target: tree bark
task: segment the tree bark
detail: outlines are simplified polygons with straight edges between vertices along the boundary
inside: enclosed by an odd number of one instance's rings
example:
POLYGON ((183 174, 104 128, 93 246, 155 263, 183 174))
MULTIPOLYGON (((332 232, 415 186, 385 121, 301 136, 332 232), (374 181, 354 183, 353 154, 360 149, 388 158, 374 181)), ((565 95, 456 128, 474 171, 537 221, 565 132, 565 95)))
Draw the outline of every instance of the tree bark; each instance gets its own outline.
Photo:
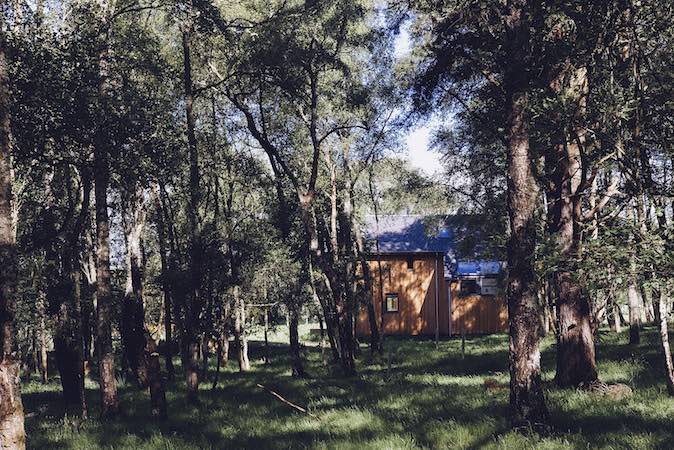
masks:
POLYGON ((585 117, 588 80, 586 66, 575 67, 568 57, 552 69, 554 74, 550 82, 551 89, 558 95, 564 95, 573 99, 577 106, 571 129, 560 131, 554 153, 546 163, 551 173, 554 187, 550 189, 548 197, 551 201, 548 213, 551 234, 555 241, 561 265, 554 275, 557 298, 558 331, 556 381, 560 387, 578 386, 582 383, 590 383, 597 380, 597 374, 589 295, 579 281, 577 263, 581 249, 581 196, 583 189, 582 147, 585 141, 583 123, 585 117))
POLYGON ((101 398, 101 416, 116 416, 119 410, 119 405, 115 373, 115 364, 112 340, 112 291, 110 267, 110 253, 109 222, 107 196, 107 191, 109 179, 109 138, 107 134, 107 99, 109 87, 109 66, 110 62, 109 33, 109 26, 106 16, 103 20, 104 37, 98 60, 99 79, 98 94, 101 104, 99 115, 99 121, 94 136, 94 180, 95 184, 96 252, 97 281, 96 290, 97 305, 96 318, 96 340, 99 369, 99 379, 101 398))
POLYGON ((146 354, 145 358, 148 362, 147 369, 151 403, 151 413, 153 417, 167 418, 167 405, 165 391, 165 383, 164 378, 161 373, 160 360, 160 356, 157 350, 157 346, 154 340, 146 330, 144 339, 146 346, 145 350, 146 354))
POLYGON ((641 303, 635 278, 634 280, 631 274, 628 286, 629 317, 630 332, 629 339, 629 345, 639 345, 640 343, 641 306, 641 303))
POLYGON ((158 185, 155 182, 152 186, 152 193, 154 204, 156 210, 157 230, 160 255, 161 269, 161 281, 163 294, 165 339, 164 352, 165 363, 168 379, 172 380, 174 376, 173 356, 172 311, 172 294, 169 281, 170 269, 164 219, 164 214, 158 185))
POLYGON ((536 239, 535 209, 538 189, 532 169, 532 158, 529 147, 529 137, 526 113, 527 103, 528 77, 524 63, 526 59, 529 39, 529 17, 531 6, 527 0, 509 1, 509 14, 506 19, 508 51, 512 65, 506 69, 504 80, 508 103, 507 198, 511 232, 508 247, 509 280, 507 293, 510 335, 509 346, 511 420, 514 427, 527 426, 537 427, 550 421, 541 384, 540 353, 539 343, 540 335, 539 310, 534 262, 536 239))
POLYGON ((133 189, 127 202, 127 216, 125 222, 127 275, 124 300, 122 307, 122 321, 121 332, 124 351, 124 356, 138 386, 143 389, 149 385, 148 369, 146 333, 143 291, 144 266, 142 250, 142 235, 145 223, 145 218, 142 189, 133 189))
POLYGON ((289 329, 290 351, 292 375, 294 377, 302 377, 306 376, 303 366, 301 356, 301 351, 299 335, 300 306, 294 298, 292 298, 288 309, 290 318, 289 321, 289 329))
POLYGON ((187 382, 188 396, 191 400, 196 401, 200 379, 199 360, 199 338, 198 333, 201 296, 200 290, 201 280, 201 249, 198 225, 198 210, 200 201, 199 162, 193 109, 194 101, 190 51, 191 17, 187 17, 187 23, 183 25, 182 36, 183 62, 183 80, 189 156, 189 206, 187 212, 188 224, 190 232, 190 252, 191 294, 187 304, 185 323, 185 332, 187 357, 186 378, 187 382))
POLYGON ((5 52, 6 39, 4 30, 0 30, 0 268, 0 340, 0 448, 4 449, 21 450, 25 449, 26 439, 24 424, 24 416, 20 388, 20 363, 14 354, 14 326, 15 304, 17 293, 17 275, 16 238, 13 227, 12 206, 13 173, 11 157, 12 143, 10 117, 10 98, 8 69, 5 52))
POLYGON ((245 301, 240 294, 240 286, 233 286, 234 300, 235 327, 234 328, 237 347, 239 369, 242 373, 250 370, 250 364, 248 354, 248 344, 246 332, 246 320, 245 301))
POLYGON ((671 350, 669 342, 666 304, 660 297, 662 292, 658 291, 654 291, 654 295, 657 294, 658 296, 659 316, 660 320, 659 325, 660 339, 663 355, 665 373, 667 389, 669 395, 674 397, 674 364, 672 358, 671 350))

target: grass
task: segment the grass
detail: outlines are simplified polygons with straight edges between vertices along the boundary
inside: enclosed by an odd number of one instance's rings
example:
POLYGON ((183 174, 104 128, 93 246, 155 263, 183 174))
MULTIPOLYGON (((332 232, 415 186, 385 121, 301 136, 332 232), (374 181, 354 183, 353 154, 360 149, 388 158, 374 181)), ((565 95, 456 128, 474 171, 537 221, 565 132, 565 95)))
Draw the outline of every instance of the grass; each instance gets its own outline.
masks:
MULTIPOLYGON (((637 449, 674 448, 674 399, 667 398, 655 330, 649 329, 644 333, 642 345, 636 348, 626 345, 627 336, 602 332, 596 345, 600 376, 604 381, 626 383, 634 389, 634 396, 617 400, 575 390, 557 390, 552 384, 555 357, 552 339, 545 340, 542 356, 547 397, 555 429, 547 436, 519 434, 508 430, 508 389, 485 390, 484 379, 493 378, 507 387, 507 335, 478 337, 467 340, 465 358, 461 359, 460 340, 442 340, 438 349, 430 339, 388 338, 386 344, 388 357, 371 359, 364 345, 358 364, 358 377, 345 379, 323 366, 319 349, 313 345, 305 348, 311 379, 297 380, 290 377, 285 344, 272 343, 272 364, 262 365, 263 349, 258 341, 252 342, 251 354, 253 369, 250 373, 238 374, 233 360, 221 375, 219 388, 212 392, 210 383, 202 384, 201 405, 197 407, 186 404, 183 385, 179 379, 169 385, 169 419, 163 422, 154 421, 150 416, 148 395, 129 385, 119 386, 124 415, 118 419, 101 422, 95 419, 84 421, 64 415, 57 378, 45 387, 34 380, 23 385, 29 448, 65 448, 193 449, 214 448, 351 448, 355 449, 454 448, 562 449, 572 448, 637 449), (295 403, 307 407, 319 419, 297 412, 257 387, 257 382, 269 387, 295 403)), ((96 383, 87 380, 87 395, 93 415, 98 409, 96 383)), ((283 333, 274 333, 271 338, 281 340, 283 333)))

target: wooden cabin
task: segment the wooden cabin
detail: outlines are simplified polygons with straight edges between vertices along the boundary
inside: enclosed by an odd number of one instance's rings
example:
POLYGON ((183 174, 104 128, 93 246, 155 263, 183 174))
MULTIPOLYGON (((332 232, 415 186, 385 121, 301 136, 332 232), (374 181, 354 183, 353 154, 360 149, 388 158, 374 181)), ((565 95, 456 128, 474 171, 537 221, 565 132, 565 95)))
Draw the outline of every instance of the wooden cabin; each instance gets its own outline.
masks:
MULTIPOLYGON (((370 246, 368 261, 373 282, 374 309, 378 324, 386 335, 432 335, 445 336, 467 334, 487 334, 507 331, 507 309, 503 292, 502 273, 503 264, 497 261, 456 259, 461 256, 456 248, 457 234, 466 231, 456 227, 447 227, 444 218, 405 215, 401 216, 384 216, 376 220, 368 218, 366 232, 370 246)), ((367 310, 364 306, 359 313, 356 328, 358 336, 368 336, 370 332, 367 310)))

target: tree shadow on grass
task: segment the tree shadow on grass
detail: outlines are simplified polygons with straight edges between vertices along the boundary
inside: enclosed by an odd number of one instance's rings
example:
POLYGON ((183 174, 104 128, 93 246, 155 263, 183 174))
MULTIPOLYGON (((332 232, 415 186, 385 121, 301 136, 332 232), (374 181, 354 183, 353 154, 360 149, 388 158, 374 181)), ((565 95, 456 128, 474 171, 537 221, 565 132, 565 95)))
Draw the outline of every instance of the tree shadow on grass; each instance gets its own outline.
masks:
MULTIPOLYGON (((202 403, 197 407, 186 402, 183 378, 179 375, 168 387, 169 417, 165 422, 151 419, 148 395, 129 385, 121 385, 120 392, 124 416, 102 423, 92 418, 78 430, 54 430, 74 425, 62 421, 64 411, 59 390, 28 392, 24 398, 27 412, 32 415, 26 420, 31 448, 69 448, 76 444, 81 447, 190 448, 275 448, 329 446, 355 446, 366 443, 388 448, 413 445, 432 447, 481 448, 509 433, 507 387, 492 393, 484 388, 484 377, 497 377, 502 384, 507 384, 507 336, 491 336, 468 340, 466 358, 461 357, 460 340, 443 340, 438 348, 428 339, 390 339, 386 345, 392 355, 390 371, 387 357, 369 359, 366 352, 360 359, 358 376, 345 378, 323 366, 319 348, 306 348, 307 366, 314 378, 296 379, 289 377, 287 345, 270 344, 271 364, 262 366, 256 358, 265 350, 257 343, 252 344, 253 370, 248 373, 238 373, 235 360, 221 371, 218 390, 210 390, 210 382, 205 383, 200 393, 202 403), (319 420, 297 411, 257 386, 259 382, 290 401, 309 409, 319 420)), ((606 400, 586 398, 574 391, 550 391, 551 397, 564 399, 570 395, 579 395, 579 403, 551 401, 553 421, 557 430, 553 437, 575 440, 583 439, 595 446, 631 447, 645 436, 660 447, 674 447, 671 431, 674 427, 673 421, 639 410, 653 393, 658 353, 648 335, 643 346, 637 349, 641 363, 636 373, 637 385, 649 390, 647 394, 637 390, 635 402, 618 407, 606 400), (593 402, 598 405, 589 411, 585 406, 593 402)), ((610 336, 598 344, 598 352, 606 362, 620 368, 634 351, 610 336)), ((554 347, 548 346, 543 353, 544 367, 554 369, 554 347)), ((93 417, 98 412, 98 391, 86 390, 93 417)))

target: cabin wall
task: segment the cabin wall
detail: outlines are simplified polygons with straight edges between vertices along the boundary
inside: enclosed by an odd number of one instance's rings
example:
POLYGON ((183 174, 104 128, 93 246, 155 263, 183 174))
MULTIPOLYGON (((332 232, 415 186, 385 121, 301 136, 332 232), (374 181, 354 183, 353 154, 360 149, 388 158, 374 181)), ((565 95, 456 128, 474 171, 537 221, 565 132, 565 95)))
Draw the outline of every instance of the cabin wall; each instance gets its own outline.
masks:
POLYGON ((507 306, 505 298, 502 294, 496 295, 482 295, 476 294, 464 296, 460 296, 460 281, 456 280, 451 282, 451 307, 452 311, 451 320, 451 335, 472 334, 490 334, 508 331, 508 319, 507 306))
MULTIPOLYGON (((440 335, 447 335, 449 331, 449 312, 447 283, 444 278, 444 270, 442 256, 430 255, 414 255, 413 260, 413 270, 408 270, 407 256, 382 256, 380 260, 369 261, 371 273, 373 277, 373 296, 377 322, 381 326, 384 295, 397 292, 399 300, 399 311, 395 313, 384 312, 383 317, 384 335, 434 335, 437 321, 440 335), (436 321, 436 266, 438 274, 438 316, 436 321), (381 278, 383 282, 383 290, 381 289, 379 264, 381 260, 381 278)), ((366 308, 360 310, 356 331, 359 336, 369 336, 369 325, 366 308)))
MULTIPOLYGON (((407 255, 389 255, 381 257, 383 291, 380 287, 379 260, 368 261, 373 279, 373 295, 376 318, 380 327, 383 319, 384 335, 435 335, 436 326, 435 287, 436 266, 439 275, 438 282, 438 326, 440 335, 488 334, 508 331, 507 306, 503 295, 460 295, 460 281, 455 280, 450 283, 444 277, 443 256, 427 255, 414 255, 413 270, 407 270, 407 255), (397 293, 399 300, 399 312, 382 314, 384 296, 389 293, 397 293), (447 298, 451 287, 451 299, 447 298), (450 302, 451 304, 451 324, 450 321, 450 302)), ((367 309, 363 307, 359 312, 356 331, 359 336, 370 336, 367 309)))

